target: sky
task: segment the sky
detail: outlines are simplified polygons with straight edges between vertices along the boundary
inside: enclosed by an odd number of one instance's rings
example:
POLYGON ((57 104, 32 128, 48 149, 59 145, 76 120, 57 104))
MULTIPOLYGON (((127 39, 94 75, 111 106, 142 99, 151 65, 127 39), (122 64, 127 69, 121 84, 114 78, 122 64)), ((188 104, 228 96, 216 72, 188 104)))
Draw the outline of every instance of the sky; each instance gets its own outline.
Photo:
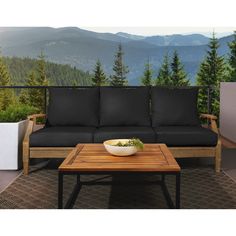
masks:
POLYGON ((186 34, 199 33, 204 35, 208 37, 211 36, 213 31, 215 32, 217 37, 221 37, 226 36, 232 34, 235 29, 236 31, 236 27, 184 27, 123 27, 125 26, 117 27, 83 27, 77 26, 80 28, 97 32, 103 32, 101 33, 110 32, 110 33, 125 32, 131 34, 146 36, 157 35, 163 35, 182 34, 186 34))
POLYGON ((73 26, 87 29, 98 32, 107 32, 116 33, 122 31, 132 34, 142 35, 146 36, 155 35, 183 34, 200 33, 210 37, 214 29, 218 38, 230 34, 236 29, 235 24, 235 0, 225 0, 221 3, 218 1, 214 1, 214 5, 212 4, 213 0, 200 0, 196 1, 186 0, 120 0, 85 0, 49 0, 40 0, 34 5, 31 0, 10 0, 1 2, 1 9, 5 9, 0 13, 0 26, 4 26, 8 27, 13 26, 29 27, 36 26, 62 27, 73 26))

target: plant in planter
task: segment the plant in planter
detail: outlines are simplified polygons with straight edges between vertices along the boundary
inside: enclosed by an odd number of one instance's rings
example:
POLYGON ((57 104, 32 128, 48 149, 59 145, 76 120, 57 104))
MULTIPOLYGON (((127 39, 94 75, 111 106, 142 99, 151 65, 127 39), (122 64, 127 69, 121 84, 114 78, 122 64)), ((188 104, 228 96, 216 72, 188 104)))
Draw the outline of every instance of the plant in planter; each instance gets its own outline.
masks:
POLYGON ((38 113, 38 110, 32 106, 16 103, 11 105, 10 105, 4 110, 0 111, 0 170, 4 170, 8 169, 15 170, 21 168, 22 150, 22 143, 24 135, 26 130, 27 124, 27 116, 34 113, 38 113))
POLYGON ((104 142, 105 149, 111 154, 117 156, 129 156, 133 155, 139 150, 143 150, 144 146, 144 144, 137 138, 134 138, 130 139, 116 139, 108 140, 104 142))

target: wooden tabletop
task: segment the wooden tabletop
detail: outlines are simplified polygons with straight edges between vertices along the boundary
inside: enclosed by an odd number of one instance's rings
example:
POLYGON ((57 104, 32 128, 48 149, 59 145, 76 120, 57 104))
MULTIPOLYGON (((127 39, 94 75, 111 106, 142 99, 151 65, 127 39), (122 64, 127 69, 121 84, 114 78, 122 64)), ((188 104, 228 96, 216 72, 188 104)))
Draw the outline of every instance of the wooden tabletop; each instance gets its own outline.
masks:
POLYGON ((145 144, 143 151, 138 151, 135 155, 126 157, 122 157, 114 156, 110 155, 105 149, 104 144, 78 144, 67 157, 59 167, 59 171, 96 172, 163 172, 176 172, 180 171, 180 167, 171 153, 165 144, 145 144))

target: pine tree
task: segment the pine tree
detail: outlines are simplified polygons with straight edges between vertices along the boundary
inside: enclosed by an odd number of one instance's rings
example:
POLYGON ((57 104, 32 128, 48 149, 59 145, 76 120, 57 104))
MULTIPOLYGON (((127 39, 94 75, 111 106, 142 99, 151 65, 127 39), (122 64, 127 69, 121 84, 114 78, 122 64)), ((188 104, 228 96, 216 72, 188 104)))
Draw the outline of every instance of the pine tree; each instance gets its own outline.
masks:
POLYGON ((126 75, 129 71, 127 66, 123 63, 123 56, 124 54, 121 43, 118 46, 118 50, 116 54, 115 53, 115 58, 113 68, 114 73, 110 78, 110 84, 113 86, 124 86, 128 84, 128 82, 126 79, 126 75))
POLYGON ((174 52, 171 65, 171 71, 172 69, 171 76, 171 82, 172 86, 185 86, 189 85, 189 79, 188 81, 187 76, 184 70, 184 67, 181 62, 178 54, 177 51, 174 51, 174 52))
MULTIPOLYGON (((46 70, 45 61, 45 57, 42 51, 41 53, 38 57, 37 67, 36 72, 37 72, 36 83, 39 86, 48 86, 48 81, 46 77, 46 70)), ((35 89, 35 104, 37 104, 37 108, 42 112, 44 111, 45 107, 45 95, 44 97, 45 90, 43 89, 35 89)))
POLYGON ((165 86, 169 86, 173 85, 171 83, 171 78, 170 80, 171 73, 170 69, 169 60, 168 54, 167 53, 164 57, 163 63, 160 69, 159 68, 159 72, 156 80, 155 81, 155 85, 165 86))
POLYGON ((37 66, 38 64, 37 71, 38 76, 37 81, 38 85, 43 86, 47 86, 48 84, 48 80, 46 78, 45 59, 45 57, 42 51, 41 53, 38 57, 38 61, 37 66))
MULTIPOLYGON (((14 97, 13 90, 11 89, 0 89, 0 110, 4 110, 14 101, 14 97)), ((6 66, 3 61, 2 57, 0 55, 0 86, 10 86, 11 84, 11 79, 8 71, 6 66)))
POLYGON ((142 85, 147 86, 151 86, 152 84, 152 74, 153 72, 151 68, 151 63, 150 65, 149 58, 146 64, 145 63, 145 68, 143 76, 141 79, 141 81, 142 85))
POLYGON ((234 38, 233 41, 228 44, 230 50, 229 57, 230 73, 229 77, 229 81, 234 82, 236 82, 236 31, 234 31, 234 36, 233 34, 234 38))
MULTIPOLYGON (((225 71, 226 65, 223 56, 219 56, 217 51, 219 47, 219 43, 217 38, 215 37, 215 33, 213 33, 213 35, 208 45, 208 49, 206 57, 202 63, 201 63, 199 71, 197 75, 197 85, 204 86, 210 86, 212 87, 211 92, 211 109, 210 113, 217 115, 219 114, 219 86, 220 82, 227 80, 226 77, 226 69, 225 71)), ((199 94, 198 105, 200 112, 206 113, 208 112, 207 107, 208 102, 207 97, 208 91, 207 87, 203 87, 205 88, 200 89, 199 94)))
MULTIPOLYGON (((38 102, 36 98, 40 95, 39 89, 31 88, 27 89, 23 89, 20 95, 20 97, 19 99, 21 103, 29 105, 35 107, 39 107, 38 102)), ((31 71, 28 76, 28 77, 26 81, 26 86, 36 86, 38 85, 36 80, 36 76, 34 71, 31 71)))
POLYGON ((73 80, 72 82, 71 80, 71 86, 78 86, 78 81, 77 80, 73 80))
MULTIPOLYGON (((45 106, 45 95, 44 97, 45 90, 43 89, 34 88, 30 88, 22 91, 20 95, 20 102, 26 104, 33 106, 39 110, 39 112, 44 112, 45 106)), ((46 77, 46 73, 45 58, 42 52, 41 52, 36 63, 37 63, 36 72, 32 71, 30 72, 26 81, 26 85, 29 86, 46 86, 48 85, 48 81, 46 77)))
POLYGON ((94 71, 94 74, 92 78, 92 85, 95 86, 103 86, 107 84, 107 81, 106 76, 102 68, 100 60, 97 60, 94 71))

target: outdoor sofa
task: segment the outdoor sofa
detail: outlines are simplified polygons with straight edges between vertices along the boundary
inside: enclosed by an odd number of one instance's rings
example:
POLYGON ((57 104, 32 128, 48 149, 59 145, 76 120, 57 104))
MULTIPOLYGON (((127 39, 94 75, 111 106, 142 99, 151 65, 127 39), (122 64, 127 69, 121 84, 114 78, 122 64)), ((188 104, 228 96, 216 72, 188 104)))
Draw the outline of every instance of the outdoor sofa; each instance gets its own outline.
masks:
POLYGON ((78 88, 49 88, 49 102, 47 110, 47 114, 38 114, 30 116, 26 134, 23 143, 23 162, 24 174, 29 174, 29 162, 31 158, 65 158, 72 149, 79 143, 101 143, 108 139, 123 138, 138 138, 145 143, 164 143, 169 147, 175 158, 200 157, 211 157, 215 158, 215 170, 219 173, 221 166, 221 143, 218 137, 218 132, 216 120, 217 118, 213 115, 205 114, 199 115, 197 108, 198 88, 194 87, 182 88, 146 87, 82 87, 78 88), (46 122, 43 128, 33 132, 38 118, 46 117, 46 122), (207 120, 209 124, 207 128, 201 126, 199 116, 207 120))

